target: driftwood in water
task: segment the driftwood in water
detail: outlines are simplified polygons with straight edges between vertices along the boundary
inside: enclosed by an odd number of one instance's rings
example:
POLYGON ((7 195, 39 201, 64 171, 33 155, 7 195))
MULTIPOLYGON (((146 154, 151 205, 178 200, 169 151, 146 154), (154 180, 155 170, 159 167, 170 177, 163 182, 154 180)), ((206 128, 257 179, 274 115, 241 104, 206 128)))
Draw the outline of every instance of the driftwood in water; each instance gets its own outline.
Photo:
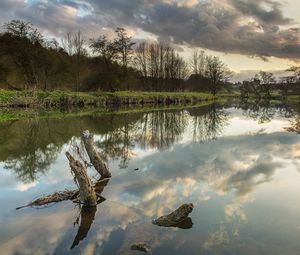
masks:
POLYGON ((159 217, 159 218, 153 220, 152 223, 159 226, 170 227, 175 227, 179 225, 181 223, 188 218, 188 216, 192 211, 194 207, 192 203, 188 204, 184 204, 182 205, 177 209, 171 213, 167 215, 159 217))
POLYGON ((102 177, 107 178, 111 177, 111 174, 108 167, 102 159, 99 153, 96 149, 93 137, 93 136, 94 135, 87 130, 83 132, 82 140, 83 140, 85 147, 86 150, 91 162, 95 168, 99 173, 102 177))
MULTIPOLYGON (((20 209, 28 207, 34 207, 47 206, 48 204, 60 202, 69 200, 76 201, 79 195, 79 190, 64 190, 66 191, 55 192, 51 194, 41 197, 33 201, 26 205, 16 208, 17 210, 20 209)), ((98 198, 97 203, 98 204, 106 200, 105 199, 105 198, 100 195, 103 191, 105 186, 106 186, 110 179, 101 179, 96 183, 94 185, 94 189, 98 198)))
POLYGON ((40 206, 44 206, 49 204, 51 203, 55 203, 67 200, 71 200, 75 198, 78 194, 78 190, 67 190, 60 192, 56 192, 52 194, 39 198, 35 200, 24 206, 23 206, 16 208, 17 210, 23 208, 27 207, 31 207, 36 206, 36 207, 40 206))
POLYGON ((84 205, 89 206, 95 206, 97 203, 97 196, 91 181, 87 174, 87 170, 85 166, 79 161, 74 159, 70 154, 70 153, 66 152, 66 157, 68 158, 71 169, 75 176, 75 178, 79 186, 79 196, 80 200, 84 205))
POLYGON ((93 136, 87 130, 84 134, 86 139, 84 139, 86 148, 89 156, 92 162, 96 169, 102 169, 102 178, 93 186, 91 181, 87 174, 86 166, 79 161, 74 159, 69 152, 66 152, 66 157, 68 158, 71 169, 75 176, 76 181, 79 186, 79 190, 68 190, 51 194, 37 199, 24 206, 15 209, 19 209, 27 207, 38 206, 44 206, 48 204, 53 203, 60 202, 66 200, 74 200, 75 198, 83 204, 87 206, 94 206, 100 201, 104 199, 100 195, 107 184, 111 175, 105 163, 101 159, 94 147, 93 136), (94 161, 91 155, 95 154, 94 161), (101 200, 97 201, 97 194, 100 199, 101 200))

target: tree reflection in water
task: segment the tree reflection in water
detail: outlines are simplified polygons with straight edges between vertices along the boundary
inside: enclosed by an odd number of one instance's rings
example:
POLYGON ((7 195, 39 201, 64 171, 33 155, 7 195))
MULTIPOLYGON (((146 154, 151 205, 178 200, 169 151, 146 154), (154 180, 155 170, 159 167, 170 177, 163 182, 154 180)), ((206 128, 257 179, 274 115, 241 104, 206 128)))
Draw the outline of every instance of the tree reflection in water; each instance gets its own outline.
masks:
POLYGON ((291 119, 291 126, 286 128, 286 130, 290 132, 294 132, 300 134, 300 116, 296 116, 292 121, 291 119))
MULTIPOLYGON (((192 131, 193 142, 203 142, 215 139, 221 135, 228 122, 228 115, 225 108, 217 104, 183 110, 174 110, 156 111, 144 113, 114 114, 99 116, 91 116, 78 118, 74 117, 59 119, 35 119, 23 121, 13 121, 1 123, 0 127, 2 131, 0 135, 0 161, 4 162, 5 168, 14 171, 19 180, 26 182, 33 182, 39 174, 45 174, 52 163, 56 160, 64 145, 71 143, 72 139, 80 137, 82 130, 88 129, 96 134, 96 144, 105 160, 119 160, 119 167, 124 168, 128 167, 130 159, 135 156, 134 151, 137 147, 144 149, 156 149, 162 151, 166 150, 182 139, 185 131, 192 131)), ((296 116, 288 131, 299 132, 300 121, 295 108, 285 102, 279 104, 275 106, 268 101, 251 102, 247 101, 241 101, 235 106, 244 110, 245 115, 262 123, 270 121, 276 113, 286 117, 296 116)))
POLYGON ((196 142, 203 142, 215 139, 223 133, 223 129, 228 121, 228 116, 224 109, 216 104, 212 104, 205 107, 200 108, 190 109, 188 111, 193 118, 193 140, 196 142))
POLYGON ((273 102, 269 100, 263 99, 249 100, 243 99, 238 103, 238 108, 240 108, 245 111, 244 112, 245 116, 246 116, 257 121, 261 124, 264 123, 270 122, 274 117, 277 114, 283 117, 288 118, 289 118, 296 115, 298 111, 296 106, 292 104, 290 104, 285 101, 283 101, 273 102))
POLYGON ((0 158, 5 161, 5 168, 13 170, 19 179, 25 183, 33 182, 37 177, 38 174, 45 174, 48 170, 51 164, 55 161, 63 143, 60 142, 60 138, 56 133, 51 131, 51 124, 49 127, 50 120, 45 119, 41 120, 35 119, 34 120, 6 123, 1 124, 1 130, 5 130, 1 135, 0 141, 1 147, 1 154, 0 158))
POLYGON ((187 126, 187 116, 184 111, 173 111, 165 112, 159 111, 161 112, 156 112, 145 114, 139 123, 139 131, 136 135, 135 139, 140 145, 144 149, 148 147, 163 150, 167 149, 180 139, 187 126))

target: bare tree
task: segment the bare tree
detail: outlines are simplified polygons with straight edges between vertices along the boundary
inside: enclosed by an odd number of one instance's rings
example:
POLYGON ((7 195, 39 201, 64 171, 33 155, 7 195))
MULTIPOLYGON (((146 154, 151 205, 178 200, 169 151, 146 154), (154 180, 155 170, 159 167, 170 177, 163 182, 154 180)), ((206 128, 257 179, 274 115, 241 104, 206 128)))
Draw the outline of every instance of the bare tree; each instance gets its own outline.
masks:
POLYGON ((255 96, 257 98, 261 98, 261 81, 255 77, 249 80, 243 81, 244 82, 240 85, 240 89, 241 97, 244 98, 248 98, 251 94, 255 96))
POLYGON ((77 33, 73 35, 74 54, 76 61, 76 91, 80 90, 79 89, 80 83, 81 67, 83 59, 84 58, 82 57, 87 55, 87 52, 84 46, 85 42, 85 41, 80 31, 77 32, 77 33))
POLYGON ((98 55, 102 60, 104 63, 104 68, 105 74, 102 73, 103 76, 109 77, 107 83, 111 91, 115 90, 112 83, 112 77, 114 76, 113 71, 113 63, 117 58, 118 51, 117 50, 114 42, 108 40, 106 36, 101 36, 97 39, 91 39, 90 42, 90 46, 94 54, 98 55))
POLYGON ((300 93, 300 66, 293 66, 288 69, 285 71, 293 72, 293 75, 295 80, 294 81, 294 85, 293 83, 292 89, 294 93, 299 95, 300 93))
POLYGON ((132 54, 133 54, 133 50, 132 48, 135 44, 135 42, 132 42, 132 37, 128 36, 126 30, 123 28, 118 27, 115 32, 117 33, 117 37, 115 41, 114 40, 114 45, 117 51, 120 55, 122 65, 126 67, 128 67, 127 66, 131 60, 132 54))
POLYGON ((4 28, 7 34, 11 35, 11 36, 24 39, 28 39, 31 43, 38 43, 42 44, 43 40, 43 36, 41 34, 30 22, 26 22, 21 20, 11 20, 10 22, 4 23, 4 28))
POLYGON ((260 73, 255 75, 255 78, 260 81, 261 88, 261 92, 265 95, 263 96, 270 97, 271 95, 271 93, 272 85, 276 83, 276 79, 273 73, 261 71, 260 73))
POLYGON ((296 81, 300 80, 300 66, 293 66, 291 67, 285 71, 292 72, 293 72, 294 76, 296 80, 296 81))
POLYGON ((13 20, 9 22, 4 24, 5 35, 10 43, 6 43, 6 46, 0 47, 3 52, 11 57, 16 66, 20 69, 26 81, 25 89, 30 86, 35 88, 38 87, 38 80, 37 71, 39 59, 39 51, 44 41, 43 37, 35 27, 31 23, 20 20, 13 20), (17 51, 15 50, 17 47, 17 51))
POLYGON ((206 56, 205 51, 201 51, 199 52, 198 50, 194 50, 194 51, 190 60, 190 65, 192 73, 198 75, 204 76, 205 74, 206 60, 206 56))
POLYGON ((71 33, 67 33, 67 35, 63 38, 61 39, 61 43, 64 50, 69 56, 73 56, 74 52, 74 47, 72 38, 72 34, 71 33))
POLYGON ((74 63, 75 77, 75 90, 78 91, 79 89, 80 84, 81 80, 81 70, 82 62, 84 58, 87 54, 87 51, 85 47, 85 40, 82 35, 82 34, 79 30, 77 33, 73 34, 69 33, 61 40, 62 46, 65 51, 69 56, 73 57, 74 60, 73 65, 74 63))
POLYGON ((184 59, 177 54, 170 46, 162 42, 149 44, 143 42, 137 46, 136 51, 136 61, 137 67, 141 72, 145 80, 150 80, 152 89, 157 90, 157 89, 161 90, 164 86, 165 91, 166 90, 182 89, 180 87, 184 80, 188 74, 188 66, 184 59), (161 87, 156 87, 159 85, 161 87))
POLYGON ((117 51, 115 47, 114 48, 114 43, 108 40, 106 36, 101 36, 97 39, 91 39, 90 42, 90 47, 91 47, 94 54, 96 54, 102 58, 107 66, 109 66, 113 60, 115 60, 117 56, 117 51))
POLYGON ((148 75, 148 48, 146 42, 142 42, 144 43, 139 44, 136 49, 135 54, 136 52, 136 62, 137 66, 141 72, 144 77, 147 77, 148 75))
POLYGON ((206 77, 210 79, 211 85, 211 93, 215 95, 219 89, 220 85, 223 83, 228 82, 232 74, 230 70, 228 68, 218 57, 214 56, 207 56, 206 59, 206 74, 205 72, 206 77))
POLYGON ((292 87, 292 83, 293 85, 296 81, 296 78, 293 76, 285 76, 280 78, 280 82, 278 84, 278 88, 280 89, 282 97, 284 100, 287 97, 289 89, 292 87))

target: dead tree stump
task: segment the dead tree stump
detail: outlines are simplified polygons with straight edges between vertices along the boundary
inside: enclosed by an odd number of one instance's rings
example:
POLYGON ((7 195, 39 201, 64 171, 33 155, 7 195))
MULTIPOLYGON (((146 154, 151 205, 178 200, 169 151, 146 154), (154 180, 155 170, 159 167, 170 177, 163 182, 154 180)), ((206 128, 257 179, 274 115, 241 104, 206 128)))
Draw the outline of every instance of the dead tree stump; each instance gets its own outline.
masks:
POLYGON ((101 176, 105 178, 109 178, 112 176, 109 169, 103 160, 102 160, 100 155, 98 151, 96 150, 94 141, 93 134, 87 130, 83 132, 82 140, 83 140, 85 147, 86 150, 91 162, 96 170, 98 171, 101 176))
POLYGON ((69 152, 66 152, 66 157, 68 158, 70 167, 71 167, 71 171, 74 173, 75 177, 76 180, 79 185, 79 197, 81 202, 86 206, 95 206, 97 203, 97 196, 91 181, 87 174, 87 172, 86 168, 80 161, 76 160, 71 156, 69 152))

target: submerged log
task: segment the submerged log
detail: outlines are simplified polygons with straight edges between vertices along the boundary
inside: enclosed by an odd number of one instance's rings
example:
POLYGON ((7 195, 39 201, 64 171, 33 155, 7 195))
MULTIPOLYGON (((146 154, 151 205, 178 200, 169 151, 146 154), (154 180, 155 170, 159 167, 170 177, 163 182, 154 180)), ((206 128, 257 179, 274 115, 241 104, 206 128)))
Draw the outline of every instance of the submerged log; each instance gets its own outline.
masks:
POLYGON ((91 162, 95 168, 99 173, 102 177, 107 178, 111 177, 111 174, 108 167, 102 159, 98 151, 96 150, 94 141, 93 136, 94 135, 87 130, 83 132, 82 140, 83 140, 85 147, 86 150, 91 162))
MULTIPOLYGON (((59 191, 39 198, 35 200, 34 200, 26 205, 19 207, 15 208, 17 210, 28 207, 36 207, 47 206, 48 204, 71 200, 74 202, 77 202, 79 194, 79 190, 67 190, 63 191, 59 191)), ((105 198, 101 196, 101 194, 108 183, 110 179, 101 179, 96 183, 94 185, 94 189, 98 198, 97 200, 97 204, 101 203, 101 202, 105 201, 105 198)))
POLYGON ((80 200, 84 205, 89 206, 95 206, 97 203, 97 196, 91 181, 87 174, 87 171, 85 166, 79 161, 74 159, 70 154, 70 153, 66 152, 66 157, 68 158, 70 167, 75 176, 75 178, 79 186, 79 196, 80 200))
POLYGON ((159 226, 170 227, 175 227, 177 226, 188 218, 188 215, 192 212, 194 207, 192 203, 188 204, 184 204, 182 205, 177 209, 171 213, 167 215, 165 215, 153 220, 152 223, 159 226))
POLYGON ((55 203, 68 200, 73 200, 78 194, 78 190, 64 190, 66 191, 56 192, 54 193, 37 199, 24 206, 23 206, 16 208, 18 210, 27 207, 32 207, 36 206, 37 207, 41 206, 45 206, 52 203, 55 203))

